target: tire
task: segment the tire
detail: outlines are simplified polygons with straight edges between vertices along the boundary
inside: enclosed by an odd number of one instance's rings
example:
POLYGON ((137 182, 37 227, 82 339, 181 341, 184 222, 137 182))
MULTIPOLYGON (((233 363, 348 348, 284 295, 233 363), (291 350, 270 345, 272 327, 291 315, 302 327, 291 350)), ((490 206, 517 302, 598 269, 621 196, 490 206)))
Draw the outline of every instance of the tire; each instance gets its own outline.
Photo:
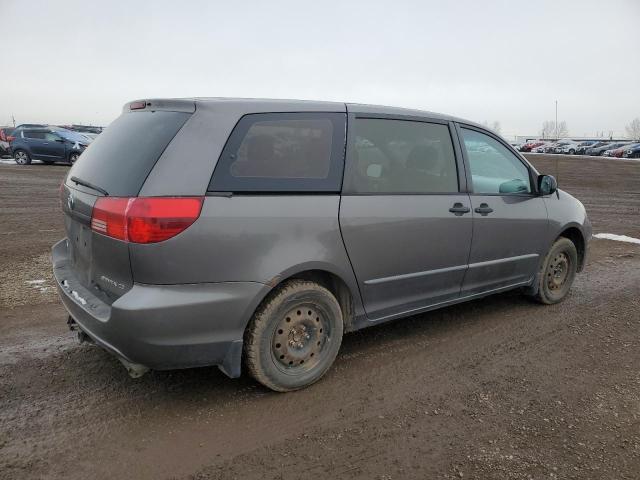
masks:
POLYGON ((286 282, 269 295, 256 311, 245 332, 244 345, 244 356, 245 364, 250 373, 258 382, 275 391, 282 392, 294 391, 308 386, 319 380, 333 364, 341 344, 343 332, 343 319, 339 303, 330 291, 314 282, 303 280, 292 280, 286 282))
POLYGON ((570 149, 568 153, 571 155, 574 155, 576 153, 574 149, 570 149))
POLYGON ((69 156, 69 163, 72 165, 76 162, 80 155, 80 154, 76 152, 72 152, 69 156))
POLYGON ((13 153, 13 157, 16 164, 21 165, 27 165, 31 164, 31 158, 29 154, 29 153, 24 150, 17 150, 13 153))
POLYGON ((577 270, 578 261, 577 250, 573 242, 567 238, 561 237, 552 245, 542 264, 539 276, 537 293, 534 298, 539 302, 545 304, 555 304, 564 300, 567 296, 575 278, 577 270))

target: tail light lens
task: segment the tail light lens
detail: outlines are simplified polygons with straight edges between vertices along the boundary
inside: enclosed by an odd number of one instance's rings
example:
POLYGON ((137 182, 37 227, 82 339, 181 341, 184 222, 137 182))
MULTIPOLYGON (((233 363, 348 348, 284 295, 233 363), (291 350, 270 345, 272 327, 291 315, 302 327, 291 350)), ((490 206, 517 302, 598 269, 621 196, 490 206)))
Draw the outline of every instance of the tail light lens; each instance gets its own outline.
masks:
POLYGON ((195 222, 200 214, 203 201, 203 197, 137 197, 133 198, 113 197, 101 197, 95 203, 92 214, 91 227, 93 231, 121 240, 136 243, 154 243, 163 241, 173 237, 183 231, 195 222))

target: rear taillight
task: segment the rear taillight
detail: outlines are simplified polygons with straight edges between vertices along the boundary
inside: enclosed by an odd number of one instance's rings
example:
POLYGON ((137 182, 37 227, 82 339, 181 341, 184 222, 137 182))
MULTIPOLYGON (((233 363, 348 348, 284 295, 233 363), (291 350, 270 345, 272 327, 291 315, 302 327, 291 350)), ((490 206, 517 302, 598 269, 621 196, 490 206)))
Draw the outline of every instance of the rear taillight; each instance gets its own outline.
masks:
POLYGON ((112 197, 101 197, 95 203, 92 214, 91 227, 93 231, 121 240, 136 243, 154 243, 166 240, 178 234, 183 231, 196 221, 200 214, 203 201, 203 197, 136 197, 132 198, 112 197))
POLYGON ((9 134, 6 138, 8 139, 6 141, 10 143, 11 142, 17 137, 10 135, 9 134))

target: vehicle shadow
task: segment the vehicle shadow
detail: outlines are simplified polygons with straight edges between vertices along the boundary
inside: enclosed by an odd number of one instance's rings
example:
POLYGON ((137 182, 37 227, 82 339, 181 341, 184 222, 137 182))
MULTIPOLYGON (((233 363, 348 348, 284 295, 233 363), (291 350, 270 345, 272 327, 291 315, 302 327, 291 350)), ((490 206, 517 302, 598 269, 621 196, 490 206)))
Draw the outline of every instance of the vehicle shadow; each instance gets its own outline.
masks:
MULTIPOLYGON (((360 368, 358 362, 343 361, 385 350, 395 344, 407 343, 445 337, 468 324, 472 324, 482 317, 485 321, 487 314, 492 315, 488 321, 493 323, 508 322, 510 317, 521 317, 526 312, 534 312, 539 306, 517 292, 509 292, 377 325, 345 335, 335 366, 341 370, 340 374, 349 374, 348 370, 360 368)), ((66 363, 84 365, 82 375, 91 377, 94 383, 108 382, 113 390, 127 392, 137 397, 144 396, 146 392, 163 392, 163 399, 169 402, 177 398, 183 399, 188 397, 199 398, 205 396, 210 400, 214 398, 221 400, 247 394, 256 396, 277 395, 253 380, 245 370, 239 379, 230 379, 216 367, 207 367, 167 371, 152 371, 138 379, 131 379, 116 359, 97 347, 87 346, 70 353, 66 363)), ((349 375, 351 379, 358 375, 349 375)), ((337 379, 331 374, 332 380, 337 379)))

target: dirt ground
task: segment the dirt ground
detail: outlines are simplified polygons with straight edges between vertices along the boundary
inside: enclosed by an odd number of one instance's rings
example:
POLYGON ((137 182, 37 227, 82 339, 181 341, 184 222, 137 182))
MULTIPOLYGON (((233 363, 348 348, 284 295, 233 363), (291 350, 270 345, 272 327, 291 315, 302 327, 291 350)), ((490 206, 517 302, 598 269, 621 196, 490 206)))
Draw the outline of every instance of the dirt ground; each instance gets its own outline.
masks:
MULTIPOLYGON (((247 377, 231 381, 215 368, 151 373, 133 381, 117 361, 96 347, 76 344, 65 324, 66 313, 55 297, 48 259, 49 247, 63 235, 57 192, 67 167, 39 165, 24 167, 0 165, 0 479, 181 479, 344 478, 385 479, 466 478, 495 479, 640 478, 640 245, 593 239, 585 272, 578 276, 571 296, 561 305, 542 307, 512 292, 348 334, 335 365, 321 382, 303 391, 289 394, 271 393, 247 377)), ((530 156, 541 172, 557 174, 560 186, 584 201, 595 231, 640 237, 640 162, 606 159, 530 156)))

